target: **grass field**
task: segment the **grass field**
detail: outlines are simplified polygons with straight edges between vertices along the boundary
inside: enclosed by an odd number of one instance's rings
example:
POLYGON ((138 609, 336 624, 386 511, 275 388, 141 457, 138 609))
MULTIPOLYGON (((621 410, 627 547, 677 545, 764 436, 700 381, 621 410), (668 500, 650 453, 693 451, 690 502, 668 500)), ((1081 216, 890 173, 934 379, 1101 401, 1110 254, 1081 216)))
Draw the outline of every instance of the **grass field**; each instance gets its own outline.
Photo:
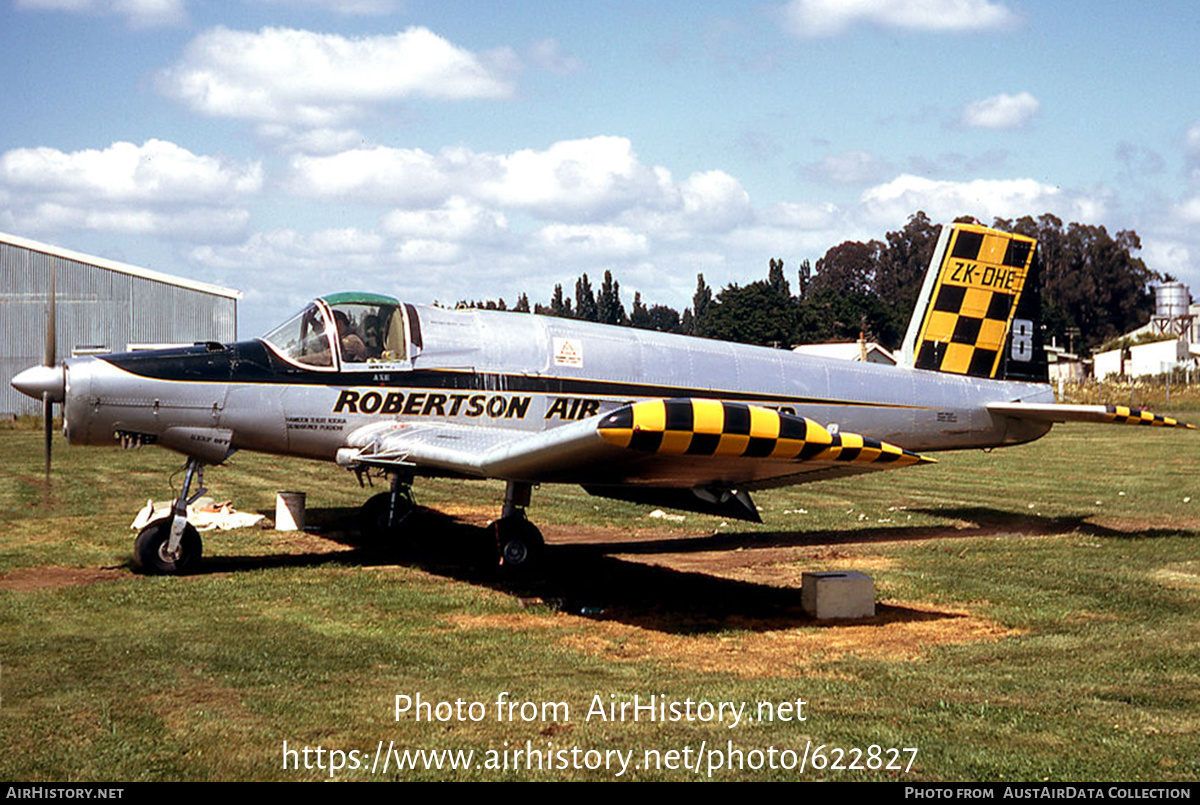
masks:
POLYGON ((486 521, 498 511, 502 487, 487 483, 428 482, 416 490, 425 507, 413 543, 385 553, 359 550, 339 526, 366 496, 350 474, 330 466, 242 454, 206 477, 212 495, 244 510, 271 512, 276 490, 304 489, 318 536, 253 529, 206 535, 203 572, 178 579, 133 574, 131 518, 148 497, 169 498, 168 477, 183 463, 167 452, 66 448, 58 442, 52 486, 41 483, 40 433, 0 430, 0 780, 326 780, 331 759, 344 764, 335 779, 708 779, 723 779, 1048 780, 1196 780, 1200 772, 1200 435, 1140 428, 1062 425, 1040 443, 989 453, 943 454, 938 465, 758 494, 765 524, 756 527, 689 514, 682 522, 649 518, 644 508, 593 499, 573 488, 538 489, 531 512, 550 542, 544 576, 506 583, 488 570, 486 521), (875 578, 880 614, 860 623, 817 623, 799 612, 800 573, 813 570, 860 569, 875 578), (688 704, 695 720, 604 720, 589 708, 634 700, 688 704), (395 770, 406 749, 473 751, 467 769, 395 770), (775 709, 775 720, 699 720, 722 702, 757 706, 801 700, 802 711, 775 709), (461 719, 449 705, 420 719, 395 712, 396 696, 462 703, 461 719), (369 769, 382 742, 392 767, 369 769), (553 768, 528 768, 527 746, 553 768), (498 697, 527 706, 496 715, 498 697), (832 768, 908 764, 909 770, 832 768))

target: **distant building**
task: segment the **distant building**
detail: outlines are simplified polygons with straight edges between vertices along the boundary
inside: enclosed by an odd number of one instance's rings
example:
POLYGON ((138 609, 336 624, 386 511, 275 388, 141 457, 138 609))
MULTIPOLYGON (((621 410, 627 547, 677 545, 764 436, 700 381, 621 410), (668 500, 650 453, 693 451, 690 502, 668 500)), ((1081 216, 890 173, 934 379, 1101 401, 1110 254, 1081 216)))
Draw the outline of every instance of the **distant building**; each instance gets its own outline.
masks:
POLYGON ((808 344, 794 347, 793 351, 801 354, 847 360, 868 362, 889 365, 896 365, 896 359, 888 350, 875 342, 866 342, 861 340, 854 342, 835 342, 819 344, 808 344))
POLYGON ((56 308, 56 353, 58 361, 75 355, 125 351, 146 346, 236 340, 238 291, 188 280, 0 233, 0 415, 40 413, 41 404, 12 389, 10 382, 17 372, 44 361, 50 276, 54 272, 56 308))
POLYGON ((1149 323, 1122 336, 1122 346, 1095 354, 1094 371, 1096 378, 1158 376, 1177 370, 1194 371, 1200 362, 1200 305, 1192 304, 1189 287, 1177 281, 1155 285, 1156 313, 1149 323))
POLYGON ((1138 344, 1097 353, 1094 357, 1095 376, 1100 380, 1116 377, 1142 377, 1162 375, 1177 369, 1194 369, 1196 365, 1196 356, 1190 352, 1188 342, 1182 338, 1173 338, 1167 340, 1138 344))
POLYGON ((1079 356, 1053 344, 1046 347, 1048 363, 1048 376, 1051 383, 1066 382, 1079 382, 1084 380, 1089 376, 1092 361, 1083 359, 1079 356))

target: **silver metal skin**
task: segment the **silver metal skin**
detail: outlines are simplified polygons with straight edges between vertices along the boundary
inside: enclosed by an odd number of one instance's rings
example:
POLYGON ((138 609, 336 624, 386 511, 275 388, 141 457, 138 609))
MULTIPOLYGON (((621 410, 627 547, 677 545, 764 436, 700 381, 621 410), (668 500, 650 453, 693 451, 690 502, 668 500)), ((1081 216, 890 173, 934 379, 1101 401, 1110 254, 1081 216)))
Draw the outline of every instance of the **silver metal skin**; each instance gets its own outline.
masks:
MULTIPOLYGON (((698 394, 719 399, 732 397, 766 407, 791 409, 798 415, 917 451, 992 447, 1029 441, 1045 434, 1049 427, 988 412, 988 402, 1052 403, 1050 385, 986 380, 912 369, 807 356, 784 351, 539 316, 485 311, 456 311, 418 306, 425 347, 413 362, 340 374, 338 385, 263 383, 184 382, 136 376, 97 356, 65 361, 65 435, 73 445, 112 445, 115 433, 126 431, 156 436, 159 444, 210 460, 214 454, 196 433, 229 434, 228 448, 335 461, 340 448, 362 446, 349 437, 367 425, 445 425, 531 434, 573 424, 550 411, 556 402, 564 399, 568 416, 575 401, 597 401, 597 417, 631 401, 698 394), (544 379, 560 378, 608 381, 636 393, 567 393, 514 391, 504 381, 514 375, 544 379), (386 394, 426 395, 406 414, 365 413, 336 405, 345 391, 386 394), (410 372, 421 370, 470 370, 487 390, 450 392, 443 388, 399 385, 410 372), (582 368, 554 366, 550 343, 556 337, 575 340, 586 350, 582 368), (442 417, 426 406, 431 394, 465 395, 442 404, 442 417), (523 416, 511 410, 513 398, 531 400, 523 416)), ((13 381, 24 392, 60 387, 45 367, 32 367, 13 381)))
POLYGON ((28 396, 41 399, 48 394, 53 402, 62 402, 64 398, 65 386, 64 370, 62 366, 54 366, 38 365, 24 370, 17 374, 11 381, 12 386, 28 396))

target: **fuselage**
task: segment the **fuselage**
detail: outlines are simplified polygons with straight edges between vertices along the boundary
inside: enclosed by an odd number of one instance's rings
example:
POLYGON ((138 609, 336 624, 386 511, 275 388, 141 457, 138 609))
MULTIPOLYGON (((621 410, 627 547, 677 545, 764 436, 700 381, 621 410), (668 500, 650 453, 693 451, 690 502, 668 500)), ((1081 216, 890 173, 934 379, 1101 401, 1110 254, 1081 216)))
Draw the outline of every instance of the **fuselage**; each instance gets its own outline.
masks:
POLYGON ((625 403, 646 399, 691 397, 743 402, 781 410, 917 451, 999 446, 1033 440, 1049 430, 1049 424, 1025 422, 988 413, 987 402, 1053 402, 1052 392, 1046 384, 977 379, 931 371, 815 357, 785 351, 537 315, 396 305, 396 322, 403 320, 404 341, 378 358, 352 357, 334 335, 328 336, 329 352, 316 361, 267 339, 69 360, 65 366, 64 431, 72 444, 112 444, 114 439, 159 444, 214 462, 226 448, 332 460, 354 430, 381 420, 479 425, 536 432, 606 413, 625 403))

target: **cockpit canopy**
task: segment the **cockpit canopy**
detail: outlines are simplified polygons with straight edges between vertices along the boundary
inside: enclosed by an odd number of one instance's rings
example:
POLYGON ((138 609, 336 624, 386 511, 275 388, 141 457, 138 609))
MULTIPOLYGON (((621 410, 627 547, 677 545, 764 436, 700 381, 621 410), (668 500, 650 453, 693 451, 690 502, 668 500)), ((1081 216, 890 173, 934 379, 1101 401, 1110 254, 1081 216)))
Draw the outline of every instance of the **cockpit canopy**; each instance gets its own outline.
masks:
POLYGON ((284 323, 264 335, 262 339, 288 360, 310 367, 350 369, 405 362, 411 357, 406 332, 410 327, 416 333, 415 311, 391 297, 366 293, 339 293, 317 299, 284 323), (406 329, 406 315, 414 319, 406 329))

